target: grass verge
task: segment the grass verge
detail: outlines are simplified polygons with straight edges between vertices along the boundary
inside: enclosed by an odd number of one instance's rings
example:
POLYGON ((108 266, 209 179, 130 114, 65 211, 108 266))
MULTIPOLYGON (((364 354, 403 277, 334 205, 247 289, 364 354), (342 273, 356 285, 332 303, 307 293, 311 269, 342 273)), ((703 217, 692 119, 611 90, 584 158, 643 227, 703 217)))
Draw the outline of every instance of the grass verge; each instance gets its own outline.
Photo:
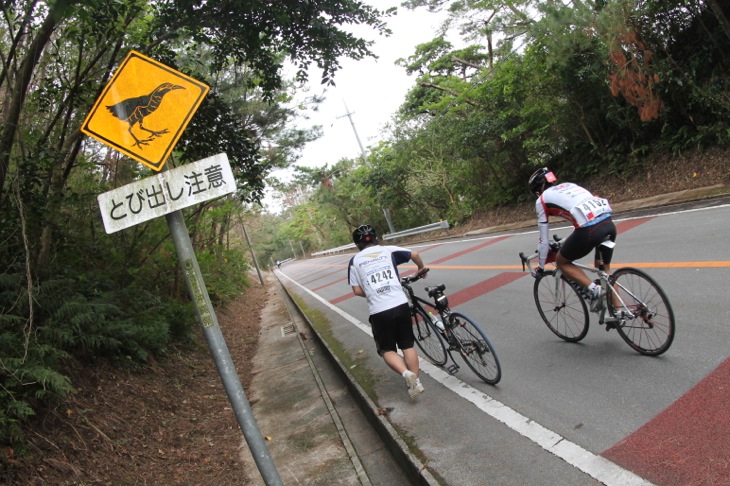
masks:
POLYGON ((378 398, 374 387, 375 379, 364 364, 367 358, 364 354, 354 357, 351 353, 334 335, 332 331, 330 322, 322 312, 308 307, 298 295, 294 294, 289 294, 299 309, 307 318, 310 324, 324 341, 325 341, 334 354, 346 368, 369 397, 374 403, 378 403, 378 398))

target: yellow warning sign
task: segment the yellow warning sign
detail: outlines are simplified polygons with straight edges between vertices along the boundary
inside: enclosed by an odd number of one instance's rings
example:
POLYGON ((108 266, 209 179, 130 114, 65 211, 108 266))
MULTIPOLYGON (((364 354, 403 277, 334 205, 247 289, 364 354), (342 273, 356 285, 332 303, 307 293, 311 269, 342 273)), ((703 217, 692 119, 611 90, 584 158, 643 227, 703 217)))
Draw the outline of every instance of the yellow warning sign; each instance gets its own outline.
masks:
POLYGON ((157 171, 161 170, 180 137, 209 90, 208 86, 137 52, 131 51, 119 67, 87 116, 82 126, 81 131, 157 171))

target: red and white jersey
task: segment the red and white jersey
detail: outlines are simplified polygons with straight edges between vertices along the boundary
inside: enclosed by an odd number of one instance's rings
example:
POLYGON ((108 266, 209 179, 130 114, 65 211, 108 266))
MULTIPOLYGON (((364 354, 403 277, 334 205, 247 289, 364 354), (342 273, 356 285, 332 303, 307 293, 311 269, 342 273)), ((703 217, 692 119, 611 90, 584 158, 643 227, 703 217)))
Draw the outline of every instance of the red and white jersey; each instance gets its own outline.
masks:
POLYGON ((539 232, 538 249, 539 258, 538 264, 541 269, 545 267, 549 251, 549 216, 554 215, 568 220, 576 228, 586 227, 597 223, 611 216, 612 210, 607 200, 594 195, 582 187, 572 183, 567 182, 547 188, 536 201, 536 208, 539 232))
POLYGON ((547 223, 551 215, 559 216, 569 221, 576 228, 592 225, 611 215, 612 210, 607 200, 594 195, 582 187, 570 182, 566 182, 547 188, 536 201, 536 210, 539 224, 547 223))

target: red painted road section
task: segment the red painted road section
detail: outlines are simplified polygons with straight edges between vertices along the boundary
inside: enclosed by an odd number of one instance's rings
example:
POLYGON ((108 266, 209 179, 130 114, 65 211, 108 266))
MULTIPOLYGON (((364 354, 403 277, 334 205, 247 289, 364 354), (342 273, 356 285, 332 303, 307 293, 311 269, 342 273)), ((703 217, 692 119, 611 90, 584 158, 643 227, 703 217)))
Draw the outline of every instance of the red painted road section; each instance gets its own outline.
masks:
MULTIPOLYGON (((319 290, 338 283, 343 283, 347 284, 347 277, 344 277, 346 278, 336 280, 329 283, 313 289, 311 290, 315 292, 319 290)), ((332 301, 330 302, 334 303, 336 302, 332 301)))
POLYGON ((642 218, 638 218, 616 222, 615 223, 617 230, 617 234, 619 235, 623 232, 627 231, 635 227, 654 219, 654 217, 644 217, 642 218))
POLYGON ((475 298, 485 294, 510 283, 529 274, 524 272, 505 272, 496 276, 464 289, 449 295, 448 288, 446 292, 448 298, 450 307, 453 309, 457 306, 475 298))
POLYGON ((428 251, 438 247, 442 245, 444 243, 437 243, 420 250, 417 250, 418 253, 421 254, 428 251))
MULTIPOLYGON (((453 309, 457 306, 499 288, 527 275, 527 273, 519 272, 505 272, 483 281, 472 286, 450 294, 447 289, 446 293, 448 297, 450 307, 453 309)), ((330 303, 335 304, 354 296, 354 294, 347 294, 329 301, 330 303)), ((438 285, 435 283, 429 286, 438 285)))
POLYGON ((305 282, 302 282, 302 285, 306 285, 305 286, 309 284, 317 281, 328 276, 332 275, 336 273, 342 272, 342 268, 339 268, 335 270, 325 274, 321 275, 313 276, 315 277, 310 280, 305 282))
POLYGON ((602 454, 606 458, 661 486, 712 485, 730 485, 730 357, 717 368, 673 404, 632 434, 602 454))
POLYGON ((354 293, 352 293, 352 289, 350 287, 350 292, 339 297, 330 300, 329 302, 332 304, 337 304, 350 298, 355 297, 354 293))
POLYGON ((509 237, 509 235, 504 235, 506 236, 497 237, 484 242, 480 244, 455 253, 442 258, 432 262, 427 262, 427 264, 436 265, 460 256, 477 250, 496 243, 505 239, 509 237))

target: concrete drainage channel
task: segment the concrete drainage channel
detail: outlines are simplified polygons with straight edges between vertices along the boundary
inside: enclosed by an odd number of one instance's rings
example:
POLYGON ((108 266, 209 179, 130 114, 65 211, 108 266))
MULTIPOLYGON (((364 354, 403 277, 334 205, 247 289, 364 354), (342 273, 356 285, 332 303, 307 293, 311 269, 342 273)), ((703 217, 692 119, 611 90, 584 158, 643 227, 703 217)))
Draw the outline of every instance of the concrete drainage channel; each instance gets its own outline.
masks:
MULTIPOLYGON (((286 286, 282 285, 284 294, 298 314, 307 325, 333 367, 347 385, 348 389, 369 422, 377 432, 392 455, 402 467, 412 484, 428 486, 438 486, 439 483, 416 456, 410 452, 407 445, 387 419, 378 413, 378 408, 357 382, 354 377, 334 353, 330 347, 317 332, 308 317, 301 310, 291 296, 286 286)), ((297 332, 294 323, 281 327, 283 333, 291 334, 297 332)))
POLYGON ((296 328, 293 322, 281 327, 282 338, 296 333, 296 328))

